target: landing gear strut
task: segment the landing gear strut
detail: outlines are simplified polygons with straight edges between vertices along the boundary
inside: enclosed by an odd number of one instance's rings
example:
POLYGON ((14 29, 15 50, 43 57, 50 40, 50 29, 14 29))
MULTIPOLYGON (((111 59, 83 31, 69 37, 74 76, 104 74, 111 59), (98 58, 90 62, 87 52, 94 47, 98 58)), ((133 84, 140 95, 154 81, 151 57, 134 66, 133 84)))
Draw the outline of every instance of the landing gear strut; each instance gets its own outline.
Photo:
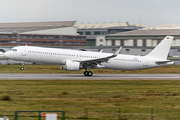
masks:
POLYGON ((25 64, 26 63, 22 62, 22 67, 19 69, 24 70, 24 66, 25 64))
POLYGON ((89 77, 93 75, 93 74, 90 70, 90 68, 88 72, 86 68, 86 71, 84 73, 85 76, 89 76, 89 77))

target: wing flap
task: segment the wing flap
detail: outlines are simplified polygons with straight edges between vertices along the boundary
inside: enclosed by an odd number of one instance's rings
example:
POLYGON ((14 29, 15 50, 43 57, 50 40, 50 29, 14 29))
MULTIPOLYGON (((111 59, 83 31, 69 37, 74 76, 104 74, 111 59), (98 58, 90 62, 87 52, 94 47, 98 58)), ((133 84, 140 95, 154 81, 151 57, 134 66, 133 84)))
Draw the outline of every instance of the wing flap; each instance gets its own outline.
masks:
MULTIPOLYGON (((82 64, 84 65, 82 66, 86 66, 89 65, 95 67, 96 66, 97 68, 99 64, 100 66, 102 62, 108 62, 109 59, 116 57, 119 53, 121 51, 122 47, 120 47, 113 55, 101 58, 96 59, 92 59, 80 60, 74 60, 81 63, 82 64)), ((101 67, 103 67, 102 65, 101 67)))
POLYGON ((121 51, 122 47, 120 47, 113 55, 102 58, 96 59, 94 59, 82 60, 78 62, 96 62, 101 63, 102 62, 106 62, 111 58, 112 58, 116 57, 119 53, 121 51))

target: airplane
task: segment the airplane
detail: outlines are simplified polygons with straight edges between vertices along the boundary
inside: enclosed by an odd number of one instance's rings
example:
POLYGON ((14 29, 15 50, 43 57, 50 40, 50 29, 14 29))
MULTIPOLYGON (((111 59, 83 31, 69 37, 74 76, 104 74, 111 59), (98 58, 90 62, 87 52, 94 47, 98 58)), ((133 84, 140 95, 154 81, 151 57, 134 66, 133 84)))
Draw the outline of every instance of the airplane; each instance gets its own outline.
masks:
POLYGON ((4 57, 4 53, 7 52, 3 49, 0 49, 0 57, 4 57))
MULTIPOLYGON (((10 59, 28 62, 54 64, 61 65, 61 69, 64 70, 77 71, 81 69, 85 69, 84 76, 92 76, 94 72, 91 72, 91 69, 96 68, 114 69, 117 70, 138 70, 152 68, 165 66, 174 64, 174 62, 167 59, 168 54, 174 37, 172 36, 166 36, 150 53, 144 56, 140 56, 119 54, 120 50, 121 51, 122 47, 119 48, 114 54, 110 53, 103 53, 102 51, 98 52, 86 51, 70 50, 66 49, 50 48, 41 47, 27 46, 18 46, 14 47, 9 51, 5 52, 4 55, 5 57, 10 59)), ((21 70, 24 70, 24 64, 22 64, 21 70)))

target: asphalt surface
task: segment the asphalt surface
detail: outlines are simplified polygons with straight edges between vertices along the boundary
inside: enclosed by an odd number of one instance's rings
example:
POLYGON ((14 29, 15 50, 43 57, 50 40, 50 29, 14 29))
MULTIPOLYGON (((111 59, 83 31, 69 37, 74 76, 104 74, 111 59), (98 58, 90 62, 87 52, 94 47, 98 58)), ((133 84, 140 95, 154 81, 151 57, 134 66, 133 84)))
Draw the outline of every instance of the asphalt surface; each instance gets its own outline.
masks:
POLYGON ((91 77, 86 77, 82 74, 36 74, 30 73, 26 74, 16 73, 0 73, 0 80, 180 80, 180 74, 95 74, 91 77))

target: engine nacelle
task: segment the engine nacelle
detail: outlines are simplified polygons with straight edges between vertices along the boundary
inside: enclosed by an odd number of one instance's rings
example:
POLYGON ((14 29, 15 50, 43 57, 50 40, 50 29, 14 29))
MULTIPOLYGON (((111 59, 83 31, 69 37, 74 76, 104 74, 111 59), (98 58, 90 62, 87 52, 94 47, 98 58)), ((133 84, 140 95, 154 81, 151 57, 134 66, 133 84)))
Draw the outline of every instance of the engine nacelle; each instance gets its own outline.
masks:
POLYGON ((80 67, 80 63, 78 62, 68 60, 68 61, 65 62, 65 65, 62 65, 61 68, 63 70, 78 71, 80 67))

